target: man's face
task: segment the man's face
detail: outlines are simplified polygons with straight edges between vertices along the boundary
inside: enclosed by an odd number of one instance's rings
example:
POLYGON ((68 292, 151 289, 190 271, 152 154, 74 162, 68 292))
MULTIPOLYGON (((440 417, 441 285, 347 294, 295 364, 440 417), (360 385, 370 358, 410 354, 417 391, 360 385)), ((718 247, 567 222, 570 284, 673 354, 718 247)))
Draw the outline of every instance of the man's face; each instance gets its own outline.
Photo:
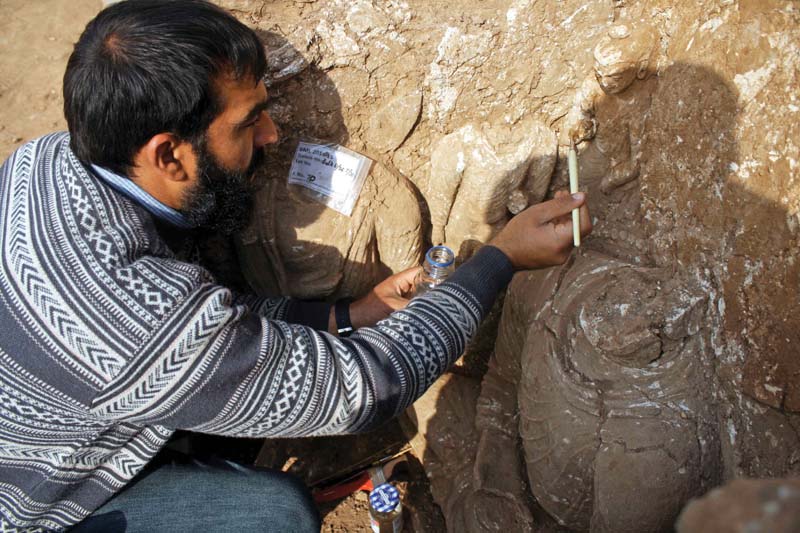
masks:
POLYGON ((223 110, 212 122, 203 138, 192 145, 197 158, 194 173, 194 183, 185 195, 181 210, 194 225, 227 233, 238 231, 247 223, 253 202, 252 195, 259 188, 254 179, 254 174, 264 159, 263 146, 276 142, 278 137, 275 125, 265 110, 267 102, 266 88, 260 81, 256 82, 251 78, 240 81, 224 78, 216 84, 223 110))

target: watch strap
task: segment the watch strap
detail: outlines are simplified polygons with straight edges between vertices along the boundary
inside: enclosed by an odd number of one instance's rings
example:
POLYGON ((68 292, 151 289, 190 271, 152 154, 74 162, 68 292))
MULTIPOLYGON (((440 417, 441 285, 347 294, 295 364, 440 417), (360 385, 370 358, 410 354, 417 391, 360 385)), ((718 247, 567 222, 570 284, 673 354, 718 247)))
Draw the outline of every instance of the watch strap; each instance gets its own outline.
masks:
POLYGON ((338 300, 335 304, 334 312, 337 331, 337 334, 341 337, 349 337, 354 331, 351 321, 349 307, 353 300, 349 298, 343 298, 338 300))

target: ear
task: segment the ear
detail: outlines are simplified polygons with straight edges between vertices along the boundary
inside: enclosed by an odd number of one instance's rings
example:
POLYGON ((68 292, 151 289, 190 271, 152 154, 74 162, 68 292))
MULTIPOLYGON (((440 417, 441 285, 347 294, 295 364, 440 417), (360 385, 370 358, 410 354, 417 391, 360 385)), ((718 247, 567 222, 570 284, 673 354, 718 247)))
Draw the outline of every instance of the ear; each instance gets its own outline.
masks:
POLYGON ((146 168, 151 175, 157 175, 168 181, 180 182, 190 180, 192 175, 191 171, 194 167, 194 153, 191 143, 179 139, 172 133, 160 133, 155 135, 141 148, 137 158, 137 166, 146 168))

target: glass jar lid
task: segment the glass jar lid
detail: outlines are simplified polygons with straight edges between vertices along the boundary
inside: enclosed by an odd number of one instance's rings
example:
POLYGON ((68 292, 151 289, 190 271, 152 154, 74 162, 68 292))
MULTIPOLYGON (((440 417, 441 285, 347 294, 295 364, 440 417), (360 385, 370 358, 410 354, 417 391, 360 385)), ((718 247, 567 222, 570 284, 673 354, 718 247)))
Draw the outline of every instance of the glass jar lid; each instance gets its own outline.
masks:
POLYGON ((370 504, 375 511, 383 513, 388 513, 394 511, 397 507, 400 501, 399 491, 394 486, 389 483, 384 483, 373 489, 370 493, 369 498, 370 504))

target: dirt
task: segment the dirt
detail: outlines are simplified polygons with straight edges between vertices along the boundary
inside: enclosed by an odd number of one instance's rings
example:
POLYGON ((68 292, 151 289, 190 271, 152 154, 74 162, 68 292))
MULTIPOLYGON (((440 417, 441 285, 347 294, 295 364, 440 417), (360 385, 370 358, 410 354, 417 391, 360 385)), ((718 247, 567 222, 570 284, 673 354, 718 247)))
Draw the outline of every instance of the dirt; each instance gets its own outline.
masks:
POLYGON ((21 0, 1 0, 0 5, 0 110, 0 156, 4 159, 16 148, 26 141, 49 132, 67 129, 63 115, 63 100, 61 87, 64 70, 73 46, 86 24, 98 11, 101 5, 99 0, 78 0, 67 2, 56 0, 29 1, 21 0))
MULTIPOLYGON (((789 0, 624 1, 440 0, 219 0, 264 37, 270 55, 270 111, 283 135, 271 153, 270 177, 285 178, 297 140, 308 137, 340 142, 378 162, 351 217, 340 215, 276 178, 258 195, 258 215, 236 244, 245 280, 263 294, 282 293, 325 298, 357 295, 387 273, 417 263, 428 245, 444 242, 455 246, 462 261, 492 237, 515 212, 567 185, 566 151, 571 137, 578 142, 579 169, 595 220, 595 231, 565 267, 538 274, 518 274, 506 299, 495 358, 488 361, 495 337, 486 331, 468 364, 437 384, 415 409, 417 451, 451 531, 492 529, 557 531, 557 522, 577 530, 669 530, 683 503, 713 486, 738 477, 779 477, 800 474, 800 319, 800 199, 796 129, 800 75, 800 10, 789 0), (294 219, 292 228, 273 222, 294 219), (632 497, 648 504, 630 507, 632 497)), ((100 2, 50 2, 3 1, 0 101, 0 152, 6 154, 25 139, 63 127, 59 86, 69 46, 100 2)), ((329 531, 366 530, 365 497, 357 493, 325 512, 329 531)), ((401 484, 407 502, 428 493, 421 467, 401 484)), ((442 522, 410 522, 409 527, 439 531, 442 522)), ((415 515, 434 516, 436 507, 427 500, 415 515)), ((342 439, 324 443, 326 449, 352 446, 342 439)))

